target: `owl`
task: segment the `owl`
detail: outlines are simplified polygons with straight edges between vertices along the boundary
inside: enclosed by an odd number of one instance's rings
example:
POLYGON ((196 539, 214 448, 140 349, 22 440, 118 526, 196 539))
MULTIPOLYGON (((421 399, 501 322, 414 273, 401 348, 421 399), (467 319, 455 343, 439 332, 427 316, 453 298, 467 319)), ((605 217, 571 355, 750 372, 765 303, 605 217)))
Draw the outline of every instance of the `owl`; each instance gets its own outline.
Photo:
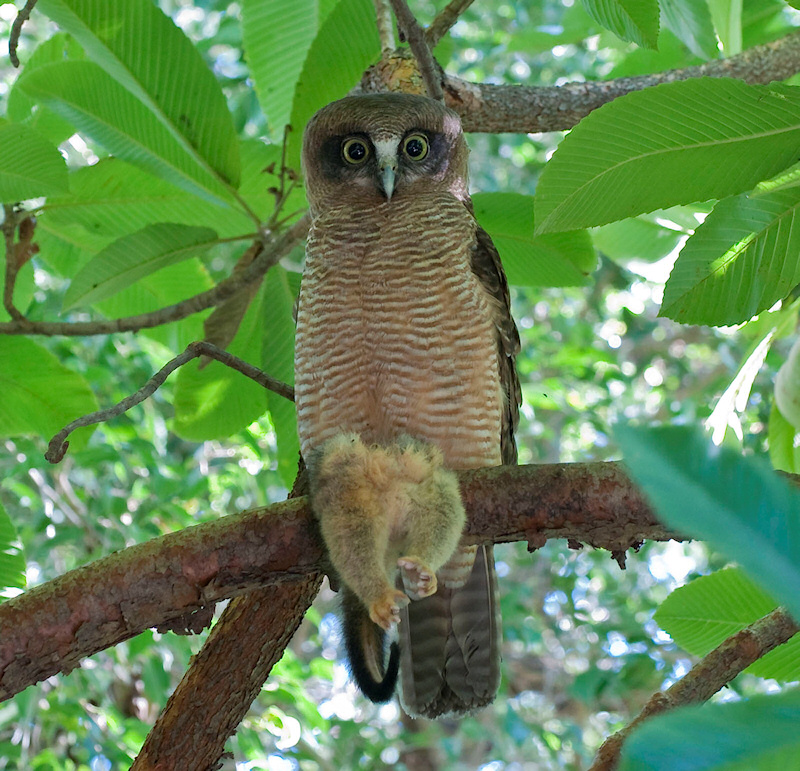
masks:
POLYGON ((457 114, 431 98, 402 94, 350 96, 325 107, 312 118, 304 133, 302 164, 312 220, 297 312, 295 394, 301 451, 309 470, 310 502, 342 586, 344 634, 352 675, 363 692, 375 702, 390 699, 400 672, 403 706, 410 714, 431 717, 469 712, 492 702, 499 683, 500 623, 492 545, 467 546, 460 543, 464 512, 454 471, 516 463, 515 433, 521 396, 515 365, 520 340, 510 312, 509 290, 496 248, 475 218, 468 190, 468 149, 457 114), (396 625, 398 637, 386 659, 385 634, 396 625))

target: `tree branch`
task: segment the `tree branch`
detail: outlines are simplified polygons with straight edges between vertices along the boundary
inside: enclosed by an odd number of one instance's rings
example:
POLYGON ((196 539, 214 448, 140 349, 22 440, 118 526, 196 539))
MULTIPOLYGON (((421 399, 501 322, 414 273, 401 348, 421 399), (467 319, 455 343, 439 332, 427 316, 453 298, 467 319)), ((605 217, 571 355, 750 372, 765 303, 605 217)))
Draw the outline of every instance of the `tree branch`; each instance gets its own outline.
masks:
POLYGON ((62 460, 69 446, 65 438, 76 429, 106 421, 121 414, 140 403, 153 394, 166 380, 173 371, 195 358, 203 356, 212 358, 254 380, 265 388, 293 402, 294 392, 292 387, 270 376, 258 368, 206 341, 196 341, 188 345, 186 350, 171 360, 149 379, 143 387, 111 407, 82 416, 72 421, 51 439, 44 457, 51 463, 57 463, 62 460))
POLYGON ((452 27, 458 19, 471 4, 475 0, 452 0, 449 4, 438 14, 430 25, 425 31, 425 40, 432 51, 441 39, 452 27))
POLYGON ((284 257, 306 236, 310 223, 310 219, 307 213, 292 225, 267 248, 262 249, 260 253, 246 269, 227 278, 211 289, 175 304, 149 313, 112 320, 84 322, 36 322, 24 319, 0 323, 0 334, 31 334, 77 336, 108 334, 151 328, 179 320, 221 303, 235 294, 251 282, 259 280, 269 268, 276 264, 284 257))
POLYGON ((515 85, 474 84, 445 74, 444 88, 446 104, 461 114, 464 131, 475 132, 502 133, 506 132, 533 133, 570 129, 596 108, 622 95, 659 84, 705 76, 737 78, 751 84, 763 84, 788 78, 800 71, 800 32, 795 32, 776 41, 755 47, 729 59, 712 61, 701 65, 645 76, 621 78, 605 81, 574 83, 551 87, 534 87, 515 85))
POLYGON ((375 6, 376 16, 376 23, 380 41, 382 58, 384 58, 394 50, 396 46, 394 34, 394 30, 390 4, 390 0, 373 0, 375 6))
POLYGON ((441 102, 444 98, 442 87, 442 71, 436 62, 428 45, 423 31, 407 4, 406 0, 390 0, 398 25, 406 39, 416 60, 429 97, 441 102))
MULTIPOLYGON (((115 553, 0 604, 0 700, 54 674, 71 671, 85 657, 223 599, 266 586, 292 584, 326 568, 325 551, 304 498, 295 498, 265 508, 252 510, 185 529, 115 553)), ((507 542, 527 539, 530 548, 538 548, 550 538, 564 538, 617 552, 639 545, 644 539, 663 540, 681 537, 660 525, 646 503, 616 462, 491 468, 458 473, 469 518, 466 537, 469 542, 507 542)))
POLYGON ((599 749, 594 762, 589 771, 613 771, 617 766, 623 743, 631 732, 650 717, 676 708, 706 701, 755 661, 794 636, 800 628, 782 609, 777 609, 729 638, 712 651, 685 676, 664 692, 657 693, 651 698, 637 717, 623 729, 607 739, 599 749))
POLYGON ((9 37, 9 59, 14 67, 18 68, 20 63, 17 54, 17 48, 23 25, 29 18, 36 4, 37 0, 27 0, 25 5, 18 13, 12 25, 9 37))

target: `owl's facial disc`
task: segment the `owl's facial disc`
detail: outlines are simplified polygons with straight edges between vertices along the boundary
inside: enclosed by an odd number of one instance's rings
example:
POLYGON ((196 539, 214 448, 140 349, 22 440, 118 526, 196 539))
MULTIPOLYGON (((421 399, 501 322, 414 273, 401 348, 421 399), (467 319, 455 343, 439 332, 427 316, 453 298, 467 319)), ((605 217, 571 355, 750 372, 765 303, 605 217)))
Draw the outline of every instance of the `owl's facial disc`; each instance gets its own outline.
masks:
POLYGON ((391 200, 392 195, 395 189, 398 163, 397 158, 397 154, 399 142, 398 138, 389 138, 391 139, 376 140, 374 143, 380 183, 382 191, 386 197, 387 201, 391 200))

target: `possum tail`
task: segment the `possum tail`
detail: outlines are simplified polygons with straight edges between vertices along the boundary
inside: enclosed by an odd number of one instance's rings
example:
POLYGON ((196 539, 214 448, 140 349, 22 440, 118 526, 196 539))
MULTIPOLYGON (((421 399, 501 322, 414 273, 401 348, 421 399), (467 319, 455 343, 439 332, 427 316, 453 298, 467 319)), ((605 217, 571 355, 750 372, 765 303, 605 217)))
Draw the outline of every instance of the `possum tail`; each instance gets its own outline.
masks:
POLYGON ((352 678, 367 698, 376 703, 382 703, 390 700, 394 692, 398 678, 399 662, 399 645, 395 642, 391 642, 388 665, 385 661, 386 634, 381 628, 372 622, 365 607, 358 597, 345 586, 342 586, 343 629, 349 666, 352 678))

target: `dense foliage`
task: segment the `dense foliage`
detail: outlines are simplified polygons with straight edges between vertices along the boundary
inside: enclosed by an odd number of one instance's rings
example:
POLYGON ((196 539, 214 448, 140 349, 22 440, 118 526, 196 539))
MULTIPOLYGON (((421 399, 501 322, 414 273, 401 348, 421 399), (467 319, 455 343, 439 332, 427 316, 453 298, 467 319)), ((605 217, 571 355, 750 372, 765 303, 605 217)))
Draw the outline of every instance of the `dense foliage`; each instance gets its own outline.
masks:
MULTIPOLYGON (((800 375, 790 352, 798 315, 800 171, 800 88, 695 78, 632 93, 592 112, 562 142, 562 134, 474 134, 470 138, 475 210, 505 259, 523 344, 519 365, 524 395, 520 463, 625 459, 667 523, 709 543, 644 544, 623 573, 606 553, 578 551, 553 541, 530 556, 522 543, 498 547, 505 643, 503 685, 494 707, 464 720, 410 726, 393 703, 378 709, 357 695, 339 661, 335 595, 325 588, 230 744, 226 768, 403 768, 415 748, 425 747, 441 768, 585 769, 604 736, 628 723, 651 694, 685 674, 692 660, 783 602, 799 618, 798 499, 766 465, 797 473, 800 375), (667 430, 613 429, 628 422, 675 424, 667 430)), ((348 92, 381 54, 372 0, 40 0, 20 40, 21 70, 2 69, 0 95, 0 199, 5 205, 9 265, 17 272, 12 306, 32 322, 90 323, 149 314, 210 289, 240 266, 255 235, 281 233, 304 213, 298 158, 302 125, 318 107, 348 92)), ((0 581, 8 596, 111 552, 205 520, 284 498, 297 468, 293 405, 218 363, 186 365, 149 400, 109 422, 76 432, 64 462, 52 467, 42 457, 49 438, 71 419, 127 397, 188 343, 213 329, 230 351, 288 383, 292 377, 292 311, 303 260, 301 244, 212 322, 211 307, 182 319, 114 334, 12 334, 0 323, 0 581)), ((780 0, 672 0, 553 2, 477 0, 434 51, 447 72, 475 83, 551 85, 654 73, 737 54, 793 32, 799 14, 780 0)), ((204 639, 149 632, 86 660, 78 670, 33 686, 0 706, 0 769, 127 769, 168 695, 204 639)), ((690 754, 718 731, 720 754, 693 768, 727 768, 747 758, 748 768, 797 756, 797 694, 749 698, 799 679, 794 640, 755 664, 717 700, 742 702, 671 716, 630 742, 626 768, 674 768, 674 746, 690 754), (742 747, 742 724, 762 739, 742 747)), ((0 36, 6 41, 16 8, 0 5, 0 36)), ((442 4, 418 1, 411 9, 428 22, 442 4)))

